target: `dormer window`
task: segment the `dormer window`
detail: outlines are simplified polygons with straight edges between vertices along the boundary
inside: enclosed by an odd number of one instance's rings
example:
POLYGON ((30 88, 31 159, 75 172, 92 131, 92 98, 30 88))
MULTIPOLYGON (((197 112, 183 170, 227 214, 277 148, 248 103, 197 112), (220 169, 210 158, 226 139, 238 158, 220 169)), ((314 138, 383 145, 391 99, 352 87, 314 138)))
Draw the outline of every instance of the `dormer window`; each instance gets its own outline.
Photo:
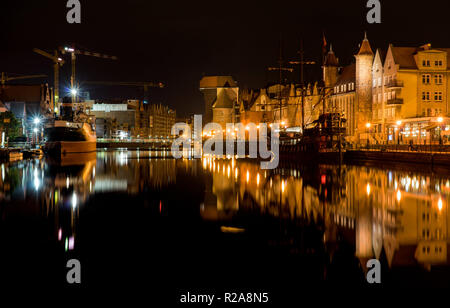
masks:
POLYGON ((430 61, 431 60, 423 60, 423 62, 422 66, 426 67, 430 67, 431 66, 430 61))

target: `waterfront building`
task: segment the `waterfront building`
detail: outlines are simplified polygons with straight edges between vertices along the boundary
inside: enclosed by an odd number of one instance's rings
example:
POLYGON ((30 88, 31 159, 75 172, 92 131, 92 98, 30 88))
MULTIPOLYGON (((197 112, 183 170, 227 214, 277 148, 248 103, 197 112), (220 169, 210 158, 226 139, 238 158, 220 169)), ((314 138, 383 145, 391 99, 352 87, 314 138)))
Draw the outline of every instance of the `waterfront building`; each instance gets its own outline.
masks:
POLYGON ((160 104, 152 104, 145 110, 144 114, 148 116, 149 126, 149 130, 148 132, 149 138, 154 138, 169 139, 171 135, 171 129, 175 123, 176 117, 176 111, 171 109, 167 106, 160 104))
POLYGON ((145 104, 141 101, 135 100, 129 100, 121 103, 109 104, 97 103, 93 105, 89 112, 96 117, 96 129, 98 137, 105 138, 130 138, 153 139, 170 139, 171 129, 175 123, 176 111, 168 107, 161 104, 145 104))
POLYGON ((124 103, 113 104, 103 103, 94 103, 89 113, 95 116, 96 120, 96 129, 97 137, 102 138, 113 138, 122 135, 123 137, 132 135, 130 129, 133 129, 135 126, 136 110, 128 108, 128 104, 124 103))
POLYGON ((204 125, 212 122, 221 124, 222 128, 225 128, 226 123, 235 123, 239 122, 239 111, 240 107, 239 102, 239 88, 236 81, 230 76, 204 76, 200 82, 200 90, 204 97, 205 109, 203 121, 204 125))
POLYGON ((449 112, 450 100, 447 89, 450 84, 450 64, 448 60, 450 56, 450 48, 434 48, 429 44, 418 47, 396 47, 390 43, 383 64, 379 60, 374 62, 374 73, 378 74, 373 82, 373 88, 379 88, 377 97, 373 96, 374 113, 374 122, 379 129, 373 132, 375 138, 387 142, 423 144, 428 143, 436 143, 448 140, 450 129, 449 112))
POLYGON ((245 126, 249 123, 277 123, 288 131, 297 132, 301 132, 302 120, 302 90, 304 96, 303 106, 304 106, 305 125, 310 124, 319 118, 322 108, 320 101, 320 93, 323 89, 316 83, 313 85, 309 84, 303 90, 299 86, 292 84, 288 84, 282 85, 278 84, 272 85, 256 90, 247 90, 240 94, 240 120, 245 126))
POLYGON ((333 93, 327 101, 327 112, 341 112, 347 120, 348 140, 355 143, 366 144, 380 144, 395 143, 412 144, 447 143, 450 133, 450 126, 449 113, 450 99, 447 93, 447 88, 450 83, 449 63, 450 48, 434 48, 429 44, 418 47, 397 47, 391 44, 386 51, 379 49, 374 54, 366 35, 360 47, 359 51, 355 56, 356 62, 341 69, 335 80, 335 73, 334 68, 336 63, 334 54, 331 49, 324 64, 324 83, 330 86, 336 81, 333 87, 333 93))
POLYGON ((353 143, 366 143, 369 137, 369 125, 372 113, 372 68, 374 55, 367 36, 365 36, 355 57, 355 62, 342 68, 339 72, 336 68, 339 64, 337 58, 331 48, 324 63, 324 82, 327 88, 332 88, 327 98, 326 112, 332 112, 341 113, 346 120, 348 140, 353 143), (335 78, 337 71, 339 75, 335 78))

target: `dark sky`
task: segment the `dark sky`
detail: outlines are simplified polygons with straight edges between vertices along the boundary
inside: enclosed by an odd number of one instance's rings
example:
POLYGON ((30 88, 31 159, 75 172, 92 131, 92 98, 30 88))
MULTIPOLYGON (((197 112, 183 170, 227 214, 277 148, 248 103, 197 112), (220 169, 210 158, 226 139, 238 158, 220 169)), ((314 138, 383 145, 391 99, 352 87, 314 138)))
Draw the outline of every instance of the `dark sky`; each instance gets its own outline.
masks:
MULTIPOLYGON (((267 73, 267 67, 276 65, 279 52, 279 41, 282 36, 283 53, 286 60, 295 58, 302 37, 305 45, 305 56, 309 59, 319 60, 321 56, 322 33, 325 32, 328 42, 333 44, 333 48, 343 64, 349 64, 366 30, 373 48, 387 48, 389 43, 400 45, 415 46, 430 42, 433 46, 450 47, 448 0, 408 1, 381 0, 382 8, 382 25, 369 25, 366 21, 366 0, 334 1, 317 0, 311 1, 215 1, 129 0, 125 1, 99 0, 81 0, 82 16, 81 25, 66 23, 66 0, 2 0, 0 4, 0 71, 21 74, 48 74, 50 84, 53 79, 52 62, 32 52, 33 46, 49 51, 69 43, 74 43, 84 49, 119 56, 119 62, 80 56, 77 65, 77 81, 89 80, 124 81, 161 81, 168 85, 166 89, 151 89, 150 101, 164 103, 176 109, 179 115, 202 111, 203 107, 198 85, 202 75, 230 74, 236 78, 240 86, 257 88, 277 79, 276 73, 267 73)), ((91 92, 91 98, 142 98, 142 90, 135 88, 92 86, 83 86, 91 92)), ((64 65, 60 85, 69 85, 70 65, 64 65)), ((320 66, 307 69, 306 78, 312 80, 320 73, 320 66)), ((298 71, 286 77, 298 81, 298 71)))

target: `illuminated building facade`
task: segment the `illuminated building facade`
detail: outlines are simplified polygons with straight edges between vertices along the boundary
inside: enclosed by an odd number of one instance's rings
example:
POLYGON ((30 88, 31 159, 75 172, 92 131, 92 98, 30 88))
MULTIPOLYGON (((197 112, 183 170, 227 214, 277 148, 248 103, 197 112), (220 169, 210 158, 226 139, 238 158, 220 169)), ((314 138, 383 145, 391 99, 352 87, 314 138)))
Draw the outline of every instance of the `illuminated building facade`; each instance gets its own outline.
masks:
POLYGON ((447 91, 450 81, 449 64, 450 48, 432 48, 430 44, 419 47, 397 47, 391 44, 388 49, 383 63, 382 53, 374 63, 373 75, 374 74, 373 86, 378 95, 373 97, 374 115, 373 122, 379 129, 373 132, 375 138, 383 142, 424 144, 429 143, 438 143, 440 138, 444 142, 448 139, 449 129, 449 107, 450 102, 447 91))
POLYGON ((221 124, 221 125, 224 130, 226 123, 235 123, 239 122, 239 88, 236 81, 230 76, 204 76, 200 82, 200 90, 202 93, 204 98, 205 108, 203 123, 210 123, 212 122, 221 124))

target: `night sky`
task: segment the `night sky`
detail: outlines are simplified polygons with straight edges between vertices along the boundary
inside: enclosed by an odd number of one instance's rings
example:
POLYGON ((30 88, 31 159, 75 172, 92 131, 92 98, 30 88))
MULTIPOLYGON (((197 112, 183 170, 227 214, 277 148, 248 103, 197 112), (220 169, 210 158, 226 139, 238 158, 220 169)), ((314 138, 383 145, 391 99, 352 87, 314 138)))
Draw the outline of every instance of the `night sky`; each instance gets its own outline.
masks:
MULTIPOLYGON (((0 71, 19 74, 48 74, 50 84, 53 79, 53 70, 51 61, 32 52, 33 46, 48 51, 72 42, 81 49, 118 56, 120 61, 114 61, 80 56, 77 65, 77 81, 161 81, 167 85, 167 89, 151 89, 150 102, 167 104, 176 110, 179 115, 203 112, 203 102, 197 86, 202 75, 233 75, 241 87, 258 88, 277 80, 277 73, 267 73, 267 67, 277 65, 281 35, 284 57, 289 60, 294 59, 303 37, 306 59, 320 60, 323 31, 343 65, 349 64, 366 30, 373 48, 387 48, 388 44, 414 46, 431 43, 436 47, 450 47, 448 8, 448 0, 411 1, 382 1, 382 25, 369 25, 366 21, 366 0, 352 1, 242 1, 141 1, 81 0, 82 15, 81 25, 67 24, 66 19, 67 9, 65 0, 44 1, 2 0, 0 4, 0 71)), ((109 98, 142 98, 142 90, 135 88, 92 86, 83 86, 83 90, 90 91, 92 99, 109 98)), ((69 85, 70 65, 68 60, 61 73, 61 86, 69 85)), ((306 79, 313 80, 319 76, 320 65, 306 70, 306 79)), ((298 71, 286 76, 289 80, 298 81, 298 71)))

